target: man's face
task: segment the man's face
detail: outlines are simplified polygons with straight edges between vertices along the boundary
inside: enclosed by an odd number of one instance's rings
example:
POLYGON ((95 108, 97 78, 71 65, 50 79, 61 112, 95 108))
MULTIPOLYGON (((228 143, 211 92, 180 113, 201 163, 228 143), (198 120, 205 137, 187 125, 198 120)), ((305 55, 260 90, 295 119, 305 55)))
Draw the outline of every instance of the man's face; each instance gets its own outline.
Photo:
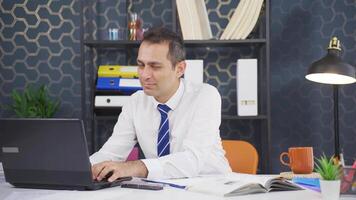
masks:
POLYGON ((139 67, 138 70, 139 79, 144 91, 147 95, 155 97, 157 101, 163 103, 167 101, 175 92, 179 85, 179 78, 183 75, 186 63, 182 62, 173 67, 171 62, 167 57, 169 49, 168 43, 153 44, 148 42, 143 42, 140 47, 138 53, 137 62, 139 67))

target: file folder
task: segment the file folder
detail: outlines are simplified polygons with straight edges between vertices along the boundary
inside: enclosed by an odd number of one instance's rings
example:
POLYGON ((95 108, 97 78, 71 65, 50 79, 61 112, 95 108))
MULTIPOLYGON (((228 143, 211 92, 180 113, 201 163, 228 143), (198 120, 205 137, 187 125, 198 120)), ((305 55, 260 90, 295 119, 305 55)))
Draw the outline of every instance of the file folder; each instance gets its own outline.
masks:
POLYGON ((121 107, 125 105, 130 100, 130 96, 126 96, 122 95, 124 96, 95 96, 95 107, 99 108, 106 107, 121 107))
POLYGON ((111 77, 130 78, 138 78, 138 67, 136 66, 131 66, 113 65, 100 65, 98 71, 98 77, 111 77))
POLYGON ((142 87, 140 83, 139 79, 130 79, 122 78, 104 77, 100 77, 102 78, 98 78, 96 87, 98 91, 99 90, 113 90, 122 92, 126 94, 129 94, 137 91, 138 90, 142 90, 142 87))
POLYGON ((257 59, 238 59, 237 64, 237 74, 236 78, 237 84, 237 112, 239 116, 258 116, 258 87, 257 82, 258 80, 257 59))
POLYGON ((187 64, 184 75, 184 79, 194 83, 203 83, 203 60, 186 60, 186 66, 187 64))

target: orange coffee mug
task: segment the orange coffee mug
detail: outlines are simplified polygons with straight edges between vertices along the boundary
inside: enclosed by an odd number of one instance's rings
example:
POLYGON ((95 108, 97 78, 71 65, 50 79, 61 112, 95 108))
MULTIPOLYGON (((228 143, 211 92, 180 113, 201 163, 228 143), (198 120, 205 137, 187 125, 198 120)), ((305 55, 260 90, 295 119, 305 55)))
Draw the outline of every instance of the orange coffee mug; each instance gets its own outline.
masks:
POLYGON ((280 158, 280 162, 284 165, 290 167, 294 174, 310 174, 313 170, 314 166, 313 149, 312 147, 292 147, 288 149, 288 152, 285 152, 281 153, 280 158), (288 156, 289 160, 289 163, 285 162, 283 158, 284 156, 288 156))

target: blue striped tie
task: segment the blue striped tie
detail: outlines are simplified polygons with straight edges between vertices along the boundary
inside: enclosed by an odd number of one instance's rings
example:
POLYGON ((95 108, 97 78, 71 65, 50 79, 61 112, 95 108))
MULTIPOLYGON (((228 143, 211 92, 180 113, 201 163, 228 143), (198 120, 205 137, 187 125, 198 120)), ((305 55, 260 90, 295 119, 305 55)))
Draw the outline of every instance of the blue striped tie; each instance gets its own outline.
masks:
POLYGON ((158 157, 164 156, 169 154, 170 153, 169 134, 169 126, 168 113, 170 110, 170 109, 167 105, 161 104, 159 104, 157 108, 161 115, 161 119, 158 134, 157 149, 157 153, 158 157))

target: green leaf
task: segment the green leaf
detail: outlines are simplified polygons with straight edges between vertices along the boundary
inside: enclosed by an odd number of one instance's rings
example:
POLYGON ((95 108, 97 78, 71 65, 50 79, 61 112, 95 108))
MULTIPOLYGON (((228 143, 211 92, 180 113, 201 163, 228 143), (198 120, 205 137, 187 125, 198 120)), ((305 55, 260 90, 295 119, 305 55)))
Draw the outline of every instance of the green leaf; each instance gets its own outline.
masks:
POLYGON ((12 105, 8 106, 8 108, 14 111, 18 117, 35 117, 44 118, 53 117, 55 113, 58 109, 60 104, 59 100, 54 101, 49 98, 46 86, 42 84, 38 89, 34 89, 30 86, 25 89, 21 94, 15 90, 12 91, 11 97, 13 101, 12 105))
POLYGON ((334 160, 334 157, 329 158, 329 159, 323 154, 318 160, 318 158, 316 159, 315 168, 316 172, 318 172, 324 180, 336 180, 340 179, 341 173, 341 169, 339 164, 335 164, 333 160, 334 160))

